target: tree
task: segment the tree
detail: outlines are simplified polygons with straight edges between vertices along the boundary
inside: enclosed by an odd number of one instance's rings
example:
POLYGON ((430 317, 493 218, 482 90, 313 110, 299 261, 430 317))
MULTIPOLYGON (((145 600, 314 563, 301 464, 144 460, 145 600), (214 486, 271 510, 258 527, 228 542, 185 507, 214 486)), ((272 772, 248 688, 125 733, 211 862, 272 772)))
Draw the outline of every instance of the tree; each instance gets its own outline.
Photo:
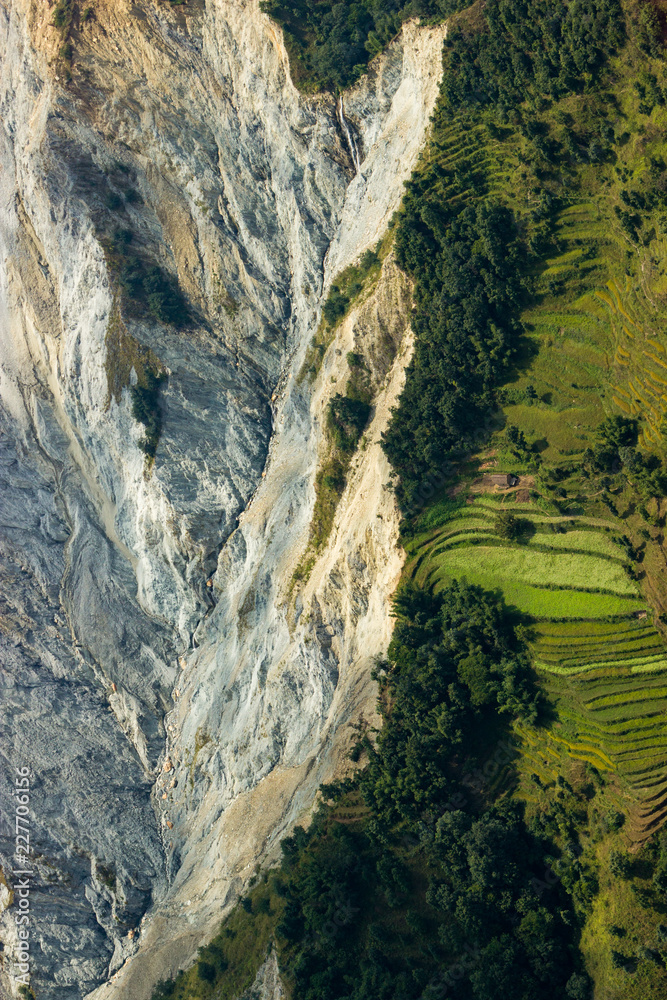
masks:
POLYGON ((609 863, 609 869, 612 875, 618 878, 625 879, 630 878, 631 866, 630 862, 625 853, 616 850, 612 850, 610 854, 609 863))
POLYGON ((216 970, 214 965, 208 962, 200 961, 197 966, 197 974, 198 978, 210 984, 214 983, 216 978, 216 970))
POLYGON ((522 520, 510 511, 501 511, 496 517, 494 524, 494 528, 497 534, 502 538, 509 540, 514 540, 521 534, 522 528, 522 520))
POLYGON ((525 437, 524 431, 511 424, 508 424, 505 431, 505 437, 511 452, 518 459, 524 459, 530 454, 530 449, 525 437))
MULTIPOLYGON (((508 934, 492 940, 482 953, 477 967, 469 974, 475 1000, 498 1000, 498 997, 508 997, 514 994, 519 984, 519 977, 517 965, 519 955, 517 945, 508 934)), ((524 984, 528 977, 524 971, 524 984)))
POLYGON ((479 650, 459 662, 457 670, 459 680, 469 689, 472 707, 478 708, 489 703, 492 699, 495 692, 487 660, 483 653, 479 650))
POLYGON ((628 447, 632 448, 636 446, 638 437, 638 424, 635 419, 617 415, 606 418, 597 429, 597 438, 605 447, 617 449, 621 447, 628 447))
POLYGON ((592 983, 590 977, 584 973, 576 973, 571 976, 566 985, 566 996, 572 1000, 591 1000, 592 994, 592 983))

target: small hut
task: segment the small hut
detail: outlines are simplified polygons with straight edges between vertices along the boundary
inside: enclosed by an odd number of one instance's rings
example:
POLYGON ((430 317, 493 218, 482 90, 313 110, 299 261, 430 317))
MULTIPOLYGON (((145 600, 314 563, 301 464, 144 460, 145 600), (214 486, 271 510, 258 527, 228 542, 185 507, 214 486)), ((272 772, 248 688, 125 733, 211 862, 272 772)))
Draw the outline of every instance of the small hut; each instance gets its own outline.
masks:
POLYGON ((493 485, 501 489, 515 486, 519 481, 518 477, 511 474, 495 474, 490 477, 493 485))

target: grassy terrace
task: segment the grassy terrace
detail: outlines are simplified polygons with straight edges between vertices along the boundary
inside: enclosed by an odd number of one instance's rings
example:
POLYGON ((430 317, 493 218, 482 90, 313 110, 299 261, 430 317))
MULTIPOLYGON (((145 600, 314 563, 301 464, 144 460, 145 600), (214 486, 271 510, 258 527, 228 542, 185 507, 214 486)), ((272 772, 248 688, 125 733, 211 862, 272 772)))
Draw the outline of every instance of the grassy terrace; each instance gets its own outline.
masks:
MULTIPOLYGON (((547 516, 534 502, 517 502, 515 496, 469 493, 444 506, 448 511, 437 528, 433 524, 407 541, 406 573, 418 584, 438 589, 457 577, 501 593, 528 625, 536 666, 558 710, 558 740, 569 756, 615 773, 638 801, 635 834, 641 837, 667 812, 667 651, 639 585, 628 574, 632 564, 616 539, 621 525, 617 518, 547 516), (495 532, 495 520, 500 510, 512 510, 532 526, 518 541, 506 541, 495 532)), ((434 522, 434 510, 422 519, 434 522)))

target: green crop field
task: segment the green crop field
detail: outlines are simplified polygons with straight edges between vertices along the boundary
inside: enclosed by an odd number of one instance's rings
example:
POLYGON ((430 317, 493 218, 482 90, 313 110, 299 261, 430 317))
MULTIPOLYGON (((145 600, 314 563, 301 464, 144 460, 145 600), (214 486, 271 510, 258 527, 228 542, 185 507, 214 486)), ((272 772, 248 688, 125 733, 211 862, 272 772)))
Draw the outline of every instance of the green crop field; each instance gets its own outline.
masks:
MULTIPOLYGON (((463 563, 460 554, 444 549, 440 565, 442 572, 448 575, 455 575, 465 566, 474 574, 478 568, 485 573, 491 572, 499 577, 518 578, 525 582, 544 587, 552 585, 590 591, 610 592, 626 595, 636 595, 636 589, 628 578, 620 561, 600 558, 586 551, 574 552, 563 552, 553 551, 545 536, 539 550, 535 551, 536 545, 509 549, 504 546, 497 551, 488 546, 477 545, 475 552, 467 553, 463 563)), ((485 536, 474 536, 478 541, 485 536)), ((554 549, 562 548, 559 543, 554 549)))
POLYGON ((527 547, 516 547, 477 545, 466 551, 446 548, 428 564, 431 577, 435 574, 438 580, 465 577, 471 582, 480 582, 480 578, 496 580, 499 587, 504 580, 509 587, 516 581, 536 587, 560 587, 591 592, 595 591, 636 598, 637 590, 617 562, 587 554, 575 554, 550 551, 534 551, 527 547))
POLYGON ((417 523, 421 530, 405 541, 408 554, 406 572, 419 584, 440 588, 453 579, 463 579, 498 593, 531 624, 530 631, 536 666, 558 711, 558 747, 572 759, 613 773, 638 803, 629 833, 640 840, 649 832, 667 800, 667 724, 661 720, 667 716, 667 652, 639 583, 627 575, 631 562, 620 539, 624 527, 616 511, 601 510, 588 498, 574 517, 546 513, 533 494, 528 501, 506 492, 471 493, 454 503, 443 501, 417 523), (514 512, 531 527, 515 542, 500 537, 495 530, 496 519, 502 510, 514 512))

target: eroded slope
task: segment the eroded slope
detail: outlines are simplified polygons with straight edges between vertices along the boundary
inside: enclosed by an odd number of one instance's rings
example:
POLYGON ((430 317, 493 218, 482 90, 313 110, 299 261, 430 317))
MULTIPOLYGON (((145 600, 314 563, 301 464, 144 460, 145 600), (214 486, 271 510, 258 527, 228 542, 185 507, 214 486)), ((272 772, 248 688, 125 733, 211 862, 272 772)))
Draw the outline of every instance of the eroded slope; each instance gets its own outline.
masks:
MULTIPOLYGON (((253 3, 220 3, 181 12, 162 5, 98 4, 89 20, 74 6, 66 50, 47 7, 17 2, 2 10, 2 227, 3 625, 6 720, 2 737, 5 783, 13 765, 31 765, 38 890, 34 908, 40 943, 33 953, 35 982, 44 996, 77 997, 114 972, 145 941, 155 950, 175 912, 183 915, 181 938, 141 971, 104 991, 105 996, 140 996, 155 976, 185 961, 268 842, 308 803, 319 780, 334 767, 332 727, 356 718, 368 695, 367 668, 388 640, 385 597, 400 567, 391 501, 383 522, 372 513, 340 528, 338 562, 357 589, 343 599, 334 637, 322 638, 334 598, 311 596, 324 615, 289 629, 280 598, 307 530, 320 428, 308 387, 294 384, 330 276, 380 237, 419 150, 438 86, 442 32, 409 25, 346 100, 345 112, 362 154, 357 175, 331 98, 302 99, 291 84, 279 32, 253 3), (136 421, 136 399, 159 378, 159 392, 147 396, 158 422, 136 421), (159 430, 152 459, 145 444, 150 428, 159 430), (142 926, 142 915, 151 907, 163 915, 142 926), (162 775, 177 783, 163 796, 162 775), (239 528, 236 520, 261 486, 239 528), (128 261, 142 281, 128 281, 128 261)), ((375 447, 365 473, 374 482, 388 472, 375 447)), ((8 912, 3 925, 10 955, 15 932, 8 912)), ((385 399, 398 391, 392 374, 385 399)), ((4 827, 3 852, 12 849, 4 827)))

